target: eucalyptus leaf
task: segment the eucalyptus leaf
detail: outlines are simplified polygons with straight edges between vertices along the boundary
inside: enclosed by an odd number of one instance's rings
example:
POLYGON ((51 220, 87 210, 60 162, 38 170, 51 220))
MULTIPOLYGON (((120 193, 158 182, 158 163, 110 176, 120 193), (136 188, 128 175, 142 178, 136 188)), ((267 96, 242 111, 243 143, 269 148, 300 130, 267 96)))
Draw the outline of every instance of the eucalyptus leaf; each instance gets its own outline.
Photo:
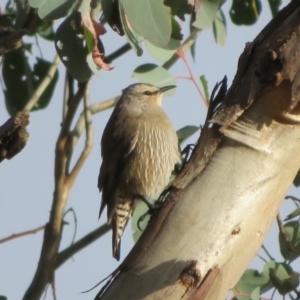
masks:
POLYGON ((272 268, 269 271, 270 280, 281 295, 284 295, 292 291, 298 287, 299 283, 299 275, 293 271, 291 266, 283 263, 278 263, 276 269, 272 268))
POLYGON ((177 131, 177 133, 178 141, 180 145, 187 139, 200 129, 200 127, 196 126, 185 126, 177 131))
POLYGON ((252 297, 249 299, 254 300, 260 300, 260 287, 256 287, 252 292, 250 296, 252 297))
POLYGON ((244 296, 238 295, 240 294, 236 292, 238 291, 234 289, 232 291, 235 295, 236 299, 241 300, 250 300, 251 298, 251 294, 255 289, 260 288, 261 294, 266 292, 272 288, 273 286, 270 280, 269 275, 269 269, 272 268, 276 268, 276 262, 274 261, 269 261, 264 265, 263 270, 261 273, 257 270, 253 269, 247 269, 242 276, 236 285, 239 291, 246 295, 249 295, 249 297, 242 295, 244 296))
POLYGON ((210 28, 216 16, 220 4, 220 0, 205 0, 203 1, 199 1, 197 10, 196 19, 193 23, 193 27, 194 26, 200 29, 205 29, 210 28))
POLYGON ((164 0, 164 4, 170 7, 171 8, 171 12, 172 14, 177 16, 183 21, 185 21, 185 14, 191 14, 193 9, 191 4, 189 4, 187 0, 175 0, 177 1, 171 0, 164 0))
POLYGON ((154 42, 152 41, 151 43, 155 46, 162 49, 167 50, 177 50, 181 45, 181 41, 183 36, 181 32, 181 28, 179 24, 175 19, 174 17, 171 17, 172 30, 171 37, 168 43, 166 44, 154 42))
POLYGON ((74 78, 80 82, 87 81, 91 77, 92 73, 86 60, 88 53, 85 43, 82 27, 80 25, 81 20, 79 12, 75 12, 65 19, 58 28, 56 32, 55 39, 55 44, 56 50, 61 60, 65 66, 74 78))
POLYGON ((52 1, 46 0, 28 0, 30 6, 34 8, 38 8, 38 14, 41 19, 54 20, 64 17, 70 14, 77 3, 79 1, 75 0, 50 0, 52 1))
POLYGON ((205 75, 201 75, 200 77, 200 81, 202 85, 202 89, 203 88, 206 99, 209 101, 210 98, 208 88, 208 83, 205 77, 205 75))
POLYGON ((122 36, 124 35, 124 31, 122 25, 120 17, 119 5, 118 0, 101 0, 101 4, 104 16, 105 19, 112 29, 122 36))
POLYGON ((293 184, 297 187, 299 187, 300 185, 300 171, 299 169, 293 181, 293 184))
POLYGON ((150 42, 146 40, 145 45, 148 52, 153 58, 157 60, 157 61, 164 62, 170 59, 174 54, 174 50, 169 50, 163 49, 154 45, 150 42))
POLYGON ((237 25, 251 25, 255 24, 259 17, 262 9, 261 1, 259 0, 242 0, 244 1, 237 0, 233 0, 232 5, 230 11, 230 16, 233 23, 237 25))
POLYGON ((224 13, 220 10, 219 10, 216 15, 216 17, 213 22, 213 31, 216 42, 220 45, 223 46, 225 45, 227 35, 226 26, 226 21, 224 13))
POLYGON ((273 17, 277 14, 282 3, 282 1, 280 0, 268 0, 268 1, 272 14, 273 17))
POLYGON ((123 31, 124 29, 125 36, 132 48, 135 52, 137 56, 141 56, 143 53, 143 51, 140 45, 140 42, 138 37, 134 31, 132 29, 128 23, 124 8, 123 7, 123 2, 120 0, 119 0, 119 4, 120 18, 122 25, 123 31))
MULTIPOLYGON (((133 73, 132 77, 137 78, 142 82, 144 83, 148 83, 161 87, 169 85, 175 85, 175 77, 169 73, 166 69, 160 66, 158 66, 154 64, 143 64, 136 68, 133 73)), ((166 94, 171 95, 175 93, 175 89, 171 89, 170 91, 166 92, 166 94)))
POLYGON ((125 14, 129 23, 135 31, 148 40, 154 44, 158 44, 167 45, 170 41, 172 29, 171 22, 171 9, 163 4, 162 0, 120 0, 122 3, 125 14))
POLYGON ((285 221, 290 220, 296 217, 300 216, 300 207, 297 207, 294 211, 285 218, 285 221))
MULTIPOLYGON (((285 223, 283 227, 285 235, 295 248, 296 247, 300 252, 300 226, 299 222, 295 221, 290 221, 292 222, 285 223)), ((290 249, 289 248, 286 242, 283 238, 281 233, 279 233, 279 242, 281 254, 286 260, 292 261, 298 258, 299 257, 298 253, 294 252, 290 249)))
MULTIPOLYGON (((20 48, 5 55, 3 61, 2 74, 5 87, 4 91, 6 108, 10 115, 13 115, 24 108, 37 88, 45 78, 51 65, 51 63, 40 58, 38 58, 32 69, 29 63, 24 51, 20 48)), ((58 79, 58 73, 57 70, 52 80, 40 96, 36 104, 32 109, 32 111, 46 108, 50 101, 58 79)))

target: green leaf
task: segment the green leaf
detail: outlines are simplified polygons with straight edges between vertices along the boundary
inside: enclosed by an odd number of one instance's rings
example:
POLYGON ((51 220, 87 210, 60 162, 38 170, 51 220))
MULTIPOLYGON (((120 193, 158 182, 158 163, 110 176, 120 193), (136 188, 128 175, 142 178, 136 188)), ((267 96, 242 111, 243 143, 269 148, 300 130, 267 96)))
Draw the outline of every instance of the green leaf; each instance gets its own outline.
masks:
MULTIPOLYGON (((158 66, 154 64, 143 64, 136 68, 133 73, 132 77, 137 78, 142 82, 144 83, 148 83, 161 87, 169 85, 175 85, 175 77, 170 74, 165 68, 158 66)), ((170 95, 175 93, 175 89, 173 89, 169 91, 165 93, 169 95, 170 95)))
POLYGON ((278 292, 282 295, 284 295, 290 292, 291 292, 298 287, 299 283, 299 275, 293 271, 291 266, 283 263, 279 264, 276 269, 272 268, 269 270, 269 274, 271 282, 273 283, 274 287, 278 289, 278 292))
POLYGON ((119 3, 120 18, 125 35, 125 36, 132 48, 135 52, 137 56, 141 56, 143 52, 143 51, 140 45, 140 42, 137 36, 133 30, 131 28, 127 22, 127 21, 124 9, 122 5, 122 1, 120 0, 119 3))
POLYGON ((251 294, 251 300, 260 300, 260 287, 258 287, 254 289, 251 294))
MULTIPOLYGON (((36 105, 32 109, 32 111, 43 109, 47 107, 50 102, 52 98, 52 96, 58 80, 58 72, 57 70, 52 80, 47 87, 44 92, 40 97, 39 100, 36 105)), ((44 80, 48 75, 49 68, 51 67, 51 62, 44 60, 40 58, 37 58, 37 62, 34 66, 34 87, 36 88, 39 86, 40 82, 44 80)))
POLYGON ((148 52, 152 57, 158 61, 163 62, 167 61, 168 60, 173 56, 174 52, 174 50, 169 50, 163 49, 154 45, 150 42, 147 40, 146 39, 145 44, 146 48, 148 52))
MULTIPOLYGON (((29 16, 29 6, 27 2, 28 1, 20 0, 16 0, 14 1, 15 5, 15 12, 14 9, 12 13, 16 15, 15 20, 15 24, 11 26, 13 26, 13 28, 18 29, 23 29, 24 27, 25 22, 27 22, 28 18, 32 18, 33 14, 29 16)), ((44 21, 37 18, 35 18, 34 22, 31 23, 30 31, 29 34, 34 32, 36 26, 40 25, 36 23, 41 23, 44 21)), ((1 16, 1 20, 4 16, 4 21, 5 19, 5 14, 1 16)), ((10 17, 11 21, 14 19, 10 17)))
POLYGON ((38 8, 38 14, 41 19, 55 20, 66 16, 70 14, 77 3, 79 1, 75 0, 50 0, 52 1, 46 0, 28 0, 29 4, 34 8, 38 8))
MULTIPOLYGON (((196 44, 196 40, 194 40, 193 43, 190 48, 191 55, 193 59, 194 63, 195 61, 195 54, 196 44)), ((190 31, 190 35, 194 29, 193 22, 194 22, 193 19, 193 15, 190 19, 189 27, 190 31)))
POLYGON ((32 75, 32 71, 30 68, 27 57, 22 49, 18 49, 4 55, 3 65, 2 70, 2 75, 5 87, 4 93, 5 97, 5 102, 7 110, 10 115, 13 115, 24 108, 27 102, 29 97, 28 92, 28 85, 33 86, 32 80, 34 79, 26 77, 26 73, 32 75))
POLYGON ((180 145, 187 139, 201 128, 197 126, 186 126, 180 129, 175 133, 177 133, 178 141, 180 145))
POLYGON ((118 1, 106 0, 101 0, 101 4, 104 16, 105 19, 112 29, 122 36, 124 35, 124 31, 122 25, 120 17, 119 6, 118 1))
POLYGON ((87 49, 89 53, 93 51, 94 47, 94 41, 92 33, 84 26, 84 34, 86 42, 87 48, 87 49))
POLYGON ((213 22, 213 31, 216 42, 220 45, 223 46, 225 45, 227 35, 226 26, 226 21, 224 13, 223 14, 222 10, 219 10, 216 15, 216 17, 214 21, 213 22))
POLYGON ((50 41, 54 41, 55 39, 55 33, 53 29, 53 22, 51 21, 45 21, 39 26, 38 26, 36 31, 39 35, 45 39, 50 41))
POLYGON ((237 25, 252 25, 257 21, 259 16, 261 12, 261 4, 260 0, 233 0, 231 9, 230 10, 230 16, 233 23, 237 25))
POLYGON ((191 14, 193 10, 192 5, 187 2, 189 1, 185 0, 175 0, 177 1, 171 0, 164 0, 164 3, 165 5, 170 7, 172 15, 176 15, 177 16, 183 21, 185 21, 185 14, 191 14))
POLYGON ((196 19, 193 23, 193 27, 194 26, 200 29, 205 29, 210 28, 216 16, 216 14, 219 8, 220 2, 220 0, 205 0, 198 3, 197 13, 196 15, 196 19))
POLYGON ((293 184, 297 187, 299 187, 300 185, 300 169, 294 179, 293 184))
POLYGON ((171 37, 168 43, 166 44, 161 44, 153 42, 152 43, 158 47, 168 50, 174 50, 178 49, 181 45, 181 41, 183 36, 181 33, 181 28, 179 24, 175 19, 174 17, 171 17, 172 30, 171 37))
POLYGON ((205 77, 205 75, 201 75, 200 77, 200 81, 202 85, 206 99, 209 100, 210 98, 208 88, 208 83, 205 77))
MULTIPOLYGON (((4 90, 6 107, 10 115, 12 115, 24 108, 37 88, 47 75, 50 67, 51 63, 40 58, 38 58, 32 70, 28 62, 28 58, 25 56, 25 52, 21 49, 18 49, 9 53, 4 56, 2 72, 3 79, 6 89, 4 90)), ((45 108, 50 102, 58 77, 58 73, 57 71, 51 82, 40 97, 36 105, 32 110, 37 110, 45 108)))
POLYGON ((73 14, 66 18, 62 24, 58 28, 56 32, 55 39, 55 44, 56 50, 61 60, 65 66, 74 78, 80 82, 87 81, 91 77, 92 73, 91 69, 90 69, 86 60, 88 53, 87 49, 84 44, 84 40, 82 28, 80 26, 80 15, 78 12, 74 12, 73 14))
POLYGON ((282 3, 282 1, 280 0, 268 0, 272 15, 273 18, 276 14, 277 14, 282 3))
POLYGON ((93 74, 99 77, 101 77, 101 73, 99 67, 96 65, 92 56, 92 53, 89 53, 87 56, 87 62, 90 69, 92 70, 93 74))
POLYGON ((264 265, 262 273, 259 273, 257 270, 253 269, 247 269, 242 276, 238 282, 237 285, 238 290, 244 294, 248 294, 249 296, 250 297, 244 296, 240 296, 237 292, 237 290, 233 289, 232 292, 236 295, 236 299, 241 300, 250 300, 251 298, 251 294, 255 289, 260 288, 261 292, 261 293, 265 293, 273 287, 270 281, 269 274, 269 269, 271 268, 275 268, 277 264, 273 261, 269 261, 264 265))
MULTIPOLYGON (((286 236, 289 240, 294 246, 295 247, 300 250, 300 226, 299 222, 295 221, 292 221, 287 223, 283 226, 284 230, 286 236)), ((290 250, 289 249, 280 232, 279 234, 279 242, 281 254, 286 260, 292 261, 299 257, 299 254, 296 253, 290 250)))
POLYGON ((171 9, 163 4, 162 0, 120 0, 123 4, 124 12, 128 19, 129 23, 137 33, 144 37, 154 44, 158 44, 167 45, 170 41, 172 29, 171 22, 171 9))
POLYGON ((0 295, 0 300, 8 300, 8 298, 6 296, 0 295))
POLYGON ((290 214, 285 218, 285 221, 290 220, 300 215, 300 207, 297 208, 290 214))

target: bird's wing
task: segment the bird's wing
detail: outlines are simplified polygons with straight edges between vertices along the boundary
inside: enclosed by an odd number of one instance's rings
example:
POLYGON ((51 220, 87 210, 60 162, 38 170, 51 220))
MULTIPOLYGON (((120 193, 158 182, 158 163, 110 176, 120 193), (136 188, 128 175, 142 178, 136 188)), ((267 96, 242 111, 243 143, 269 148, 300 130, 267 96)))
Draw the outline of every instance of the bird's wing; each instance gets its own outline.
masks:
MULTIPOLYGON (((116 118, 112 115, 104 131, 101 142, 102 159, 103 159, 98 179, 98 185, 99 191, 102 191, 102 200, 99 214, 99 218, 106 205, 108 206, 108 211, 111 211, 114 204, 112 199, 116 188, 126 166, 136 142, 137 136, 137 128, 131 125, 131 129, 128 125, 125 126, 126 122, 115 122, 116 118)), ((113 113, 118 113, 118 111, 114 111, 113 113)), ((109 216, 110 219, 113 216, 109 216)))

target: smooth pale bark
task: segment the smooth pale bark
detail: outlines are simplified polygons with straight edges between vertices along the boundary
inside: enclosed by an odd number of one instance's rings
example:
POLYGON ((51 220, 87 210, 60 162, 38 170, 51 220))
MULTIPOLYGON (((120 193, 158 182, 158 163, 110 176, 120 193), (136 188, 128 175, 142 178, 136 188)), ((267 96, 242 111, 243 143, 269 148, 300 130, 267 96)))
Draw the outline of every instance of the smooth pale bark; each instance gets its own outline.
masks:
MULTIPOLYGON (((178 202, 171 211, 159 234, 146 252, 128 272, 122 272, 102 299, 189 299, 191 292, 195 291, 191 287, 189 292, 179 279, 181 272, 193 262, 197 261, 193 268, 197 270, 202 278, 212 267, 217 266, 220 272, 205 299, 225 299, 228 292, 236 283, 260 247, 278 211, 280 204, 286 192, 300 167, 300 156, 296 155, 300 148, 300 126, 283 124, 277 122, 266 117, 262 118, 258 111, 258 105, 254 105, 245 115, 226 130, 226 137, 222 142, 219 148, 203 172, 181 196, 178 202), (262 121, 272 121, 269 125, 262 121)), ((279 101, 289 101, 290 92, 288 83, 263 96, 266 101, 271 100, 274 106, 274 100, 277 96, 279 101)))
POLYGON ((145 299, 162 299, 166 300, 189 299, 223 300, 236 283, 260 247, 276 215, 287 190, 291 184, 300 167, 300 131, 299 118, 300 108, 298 103, 300 86, 299 73, 300 59, 299 50, 300 5, 295 0, 285 12, 281 14, 281 20, 286 26, 280 27, 280 19, 275 20, 271 26, 257 38, 253 48, 246 50, 240 62, 237 76, 220 109, 224 115, 213 119, 221 126, 205 127, 201 139, 189 164, 174 184, 175 188, 170 193, 167 204, 152 220, 139 241, 119 268, 116 278, 100 298, 104 300, 128 299, 132 300, 145 299))

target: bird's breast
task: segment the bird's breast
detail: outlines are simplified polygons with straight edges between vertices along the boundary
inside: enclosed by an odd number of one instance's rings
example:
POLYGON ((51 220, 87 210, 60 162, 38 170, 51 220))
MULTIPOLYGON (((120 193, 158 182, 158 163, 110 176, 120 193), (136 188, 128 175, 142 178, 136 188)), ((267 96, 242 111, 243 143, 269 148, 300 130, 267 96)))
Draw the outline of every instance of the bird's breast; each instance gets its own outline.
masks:
POLYGON ((178 142, 176 132, 175 132, 169 119, 167 119, 162 122, 140 122, 137 128, 136 134, 133 143, 132 151, 128 165, 127 183, 134 192, 149 198, 157 196, 166 187, 169 182, 170 176, 174 168, 175 164, 179 161, 180 157, 178 149, 178 142))

